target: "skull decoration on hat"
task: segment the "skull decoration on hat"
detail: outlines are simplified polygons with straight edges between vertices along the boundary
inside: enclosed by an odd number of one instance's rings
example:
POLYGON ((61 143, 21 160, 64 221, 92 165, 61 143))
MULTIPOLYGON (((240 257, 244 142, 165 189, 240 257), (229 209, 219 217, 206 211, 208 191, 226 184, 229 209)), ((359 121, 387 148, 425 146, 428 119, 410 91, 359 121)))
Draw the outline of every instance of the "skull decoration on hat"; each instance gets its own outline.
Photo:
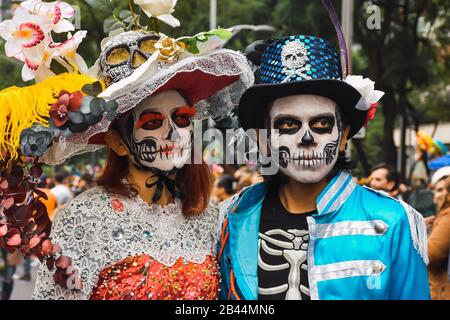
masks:
POLYGON ((118 35, 117 37, 111 39, 105 44, 104 53, 100 58, 100 64, 102 72, 102 78, 107 86, 131 75, 133 71, 143 64, 156 50, 154 46, 155 44, 160 38, 156 33, 140 31, 129 31, 118 35))

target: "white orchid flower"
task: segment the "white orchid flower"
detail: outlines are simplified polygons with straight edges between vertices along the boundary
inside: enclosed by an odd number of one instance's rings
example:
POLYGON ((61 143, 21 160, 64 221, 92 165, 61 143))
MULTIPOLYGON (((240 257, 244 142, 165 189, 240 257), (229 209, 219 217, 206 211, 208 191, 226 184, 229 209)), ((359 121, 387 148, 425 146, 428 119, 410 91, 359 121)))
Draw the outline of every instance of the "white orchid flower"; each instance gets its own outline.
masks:
POLYGON ((135 4, 141 7, 145 14, 149 17, 153 17, 173 27, 180 27, 180 22, 171 14, 175 11, 174 8, 176 6, 177 0, 134 0, 135 4))
POLYGON ((355 88, 360 93, 363 98, 357 103, 356 109, 366 111, 374 104, 378 102, 384 94, 384 91, 375 90, 375 82, 374 82, 368 78, 364 78, 359 75, 349 75, 344 81, 349 84, 355 88))
POLYGON ((5 48, 5 52, 8 57, 14 57, 22 61, 26 61, 24 59, 23 50, 35 47, 44 42, 49 31, 51 23, 48 18, 31 15, 24 8, 18 8, 15 12, 15 14, 12 20, 7 20, 1 23, 0 24, 0 36, 6 41, 5 48))
POLYGON ((87 72, 87 67, 85 61, 75 52, 82 40, 86 35, 86 31, 79 31, 72 36, 69 32, 67 40, 61 43, 54 43, 51 34, 52 31, 58 33, 71 31, 75 29, 73 25, 67 20, 75 15, 75 10, 69 5, 63 1, 45 2, 38 0, 28 0, 21 3, 21 6, 16 9, 12 20, 8 20, 0 23, 0 36, 6 40, 5 48, 5 52, 8 57, 13 57, 23 62, 22 78, 25 82, 34 79, 38 81, 55 74, 51 71, 51 63, 53 59, 57 59, 69 71, 74 69, 73 65, 76 65, 81 72, 87 72))
POLYGON ((49 46, 55 50, 55 55, 58 56, 67 57, 73 59, 75 58, 76 51, 83 40, 86 36, 87 35, 87 31, 81 30, 77 32, 72 36, 70 32, 68 35, 68 39, 61 43, 53 43, 49 46))
POLYGON ((52 21, 53 25, 52 31, 59 33, 71 31, 75 30, 75 27, 67 19, 71 18, 75 15, 75 11, 73 7, 66 3, 61 1, 47 2, 43 2, 40 0, 28 0, 21 3, 21 6, 26 9, 31 13, 40 16, 49 18, 52 21))
POLYGON ((22 53, 25 63, 22 69, 22 80, 27 81, 37 78, 36 75, 39 74, 39 78, 42 78, 44 74, 48 75, 47 69, 51 73, 50 68, 51 62, 54 57, 55 53, 53 49, 49 45, 49 41, 47 38, 45 41, 34 47, 30 48, 25 48, 22 53))

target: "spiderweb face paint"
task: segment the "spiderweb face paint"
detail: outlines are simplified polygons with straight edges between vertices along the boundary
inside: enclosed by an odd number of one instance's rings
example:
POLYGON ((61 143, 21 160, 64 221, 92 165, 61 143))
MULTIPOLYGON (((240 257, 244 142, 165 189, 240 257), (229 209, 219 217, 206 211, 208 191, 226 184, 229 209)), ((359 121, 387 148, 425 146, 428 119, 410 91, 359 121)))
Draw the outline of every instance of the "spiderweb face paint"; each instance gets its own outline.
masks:
POLYGON ((342 133, 339 114, 335 102, 323 97, 310 95, 293 95, 275 100, 270 112, 271 129, 277 129, 279 133, 272 131, 270 139, 272 153, 278 155, 280 159, 280 170, 294 180, 304 183, 315 183, 320 181, 328 175, 337 161, 342 133))
POLYGON ((124 126, 126 127, 122 134, 133 157, 133 161, 139 168, 144 169, 152 170, 156 169, 163 172, 168 172, 183 167, 190 158, 191 150, 191 141, 193 130, 192 118, 195 113, 194 107, 189 107, 183 97, 176 90, 172 90, 157 94, 146 99, 132 111, 125 122, 124 126))

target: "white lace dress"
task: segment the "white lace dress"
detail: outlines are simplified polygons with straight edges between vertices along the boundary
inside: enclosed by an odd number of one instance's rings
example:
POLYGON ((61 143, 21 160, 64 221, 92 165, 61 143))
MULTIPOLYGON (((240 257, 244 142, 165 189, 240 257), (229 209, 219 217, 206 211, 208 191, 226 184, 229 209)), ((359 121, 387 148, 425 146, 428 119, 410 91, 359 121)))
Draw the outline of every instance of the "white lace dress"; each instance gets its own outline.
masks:
POLYGON ((70 257, 73 265, 78 272, 83 284, 82 290, 70 290, 54 283, 52 274, 44 264, 39 268, 33 299, 212 299, 217 297, 219 278, 217 262, 215 258, 221 223, 217 207, 210 206, 199 216, 187 218, 182 214, 181 203, 177 201, 163 208, 158 205, 148 205, 138 196, 132 199, 107 193, 102 187, 95 187, 82 194, 67 204, 57 213, 52 229, 51 236, 52 242, 61 246, 63 255, 70 257))

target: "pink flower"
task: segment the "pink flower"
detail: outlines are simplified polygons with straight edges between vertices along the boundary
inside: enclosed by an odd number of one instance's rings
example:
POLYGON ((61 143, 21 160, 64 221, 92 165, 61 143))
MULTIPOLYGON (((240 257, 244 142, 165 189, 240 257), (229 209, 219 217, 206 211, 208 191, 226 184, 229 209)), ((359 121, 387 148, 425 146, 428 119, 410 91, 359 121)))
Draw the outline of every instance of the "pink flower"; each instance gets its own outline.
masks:
POLYGON ((67 40, 63 42, 59 43, 54 43, 50 44, 50 48, 54 49, 55 51, 55 55, 59 56, 68 57, 74 59, 75 59, 75 54, 80 44, 86 36, 87 32, 87 31, 82 30, 84 31, 77 31, 73 36, 69 33, 67 40))
POLYGON ((42 244, 42 248, 43 252, 47 255, 52 253, 53 251, 54 246, 53 245, 50 240, 44 240, 42 244))
POLYGON ((6 235, 8 231, 8 226, 5 224, 4 224, 0 226, 0 237, 2 237, 6 235))
POLYGON ((23 48, 32 48, 43 42, 48 32, 49 32, 51 23, 48 18, 30 15, 25 9, 19 7, 15 12, 15 14, 12 20, 7 20, 1 23, 0 24, 0 36, 6 40, 5 49, 6 55, 9 57, 14 57, 24 62, 23 48))
POLYGON ((21 238, 19 233, 15 234, 10 238, 9 239, 6 244, 8 245, 6 246, 16 247, 20 245, 21 243, 21 238))
POLYGON ((78 111, 81 106, 83 95, 81 91, 77 91, 73 93, 70 93, 64 90, 62 90, 59 95, 56 103, 51 106, 49 113, 54 122, 54 125, 58 128, 62 126, 68 121, 69 117, 68 113, 69 111, 74 112, 78 111))
POLYGON ((34 235, 32 239, 31 237, 29 244, 29 248, 31 249, 35 247, 40 243, 41 239, 39 236, 35 235, 35 237, 34 235))
POLYGON ((87 73, 88 69, 86 64, 82 58, 75 53, 82 40, 86 35, 86 31, 79 31, 72 36, 69 32, 67 40, 60 43, 53 43, 52 32, 59 33, 68 32, 76 29, 67 19, 72 18, 75 14, 74 8, 63 1, 45 2, 38 0, 28 0, 21 3, 21 6, 16 9, 12 20, 8 20, 0 23, 0 37, 6 40, 5 49, 7 57, 13 57, 25 63, 22 69, 22 80, 27 81, 34 79, 40 81, 55 74, 51 71, 51 63, 54 58, 71 73, 74 69, 71 65, 76 65, 79 71, 83 73, 87 73))
POLYGON ((52 31, 59 33, 71 31, 75 30, 74 26, 66 19, 72 18, 75 14, 75 10, 70 5, 66 3, 61 1, 49 2, 43 2, 39 0, 28 0, 21 3, 21 6, 31 12, 39 16, 48 18, 52 23, 52 31))
POLYGON ((60 256, 56 261, 56 266, 59 268, 63 269, 67 269, 72 263, 71 259, 69 257, 65 256, 60 256))

